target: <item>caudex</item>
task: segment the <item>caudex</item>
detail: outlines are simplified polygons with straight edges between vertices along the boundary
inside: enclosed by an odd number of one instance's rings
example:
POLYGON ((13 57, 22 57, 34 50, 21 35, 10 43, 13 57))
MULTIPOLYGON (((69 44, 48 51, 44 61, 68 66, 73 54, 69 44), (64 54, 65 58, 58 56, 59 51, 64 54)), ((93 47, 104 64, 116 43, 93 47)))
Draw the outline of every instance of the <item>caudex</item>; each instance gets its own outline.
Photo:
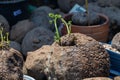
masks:
POLYGON ((54 23, 55 27, 55 33, 54 40, 59 43, 60 43, 60 36, 57 24, 57 21, 59 18, 66 27, 67 29, 67 34, 70 34, 71 32, 71 21, 66 22, 63 17, 59 14, 49 13, 49 17, 53 19, 49 21, 51 22, 49 23, 54 23))
POLYGON ((3 28, 0 28, 0 50, 4 50, 9 49, 9 46, 10 42, 8 38, 9 37, 9 33, 5 33, 7 34, 3 35, 3 28))

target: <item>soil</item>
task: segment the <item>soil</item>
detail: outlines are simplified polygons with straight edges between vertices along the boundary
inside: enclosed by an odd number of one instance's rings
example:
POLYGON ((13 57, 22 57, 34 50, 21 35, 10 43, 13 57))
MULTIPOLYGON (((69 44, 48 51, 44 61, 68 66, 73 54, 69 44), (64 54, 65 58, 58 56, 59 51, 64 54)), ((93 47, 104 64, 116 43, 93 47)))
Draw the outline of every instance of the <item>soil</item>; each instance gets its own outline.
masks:
POLYGON ((50 46, 44 46, 37 50, 33 52, 29 52, 25 63, 26 69, 29 72, 27 73, 32 75, 30 76, 34 76, 37 80, 41 80, 42 79, 38 79, 38 76, 34 74, 41 74, 41 72, 43 76, 45 73, 48 78, 49 78, 61 80, 79 80, 90 77, 108 77, 109 75, 109 64, 110 64, 109 60, 109 56, 107 52, 103 47, 103 46, 98 43, 100 42, 98 42, 92 38, 82 34, 78 33, 71 33, 70 35, 66 35, 62 37, 61 36, 61 41, 59 44, 55 42, 50 46))
POLYGON ((112 51, 120 54, 120 50, 119 52, 116 48, 114 48, 109 44, 104 43, 102 44, 105 49, 110 50, 112 51))
POLYGON ((117 33, 113 38, 111 43, 112 47, 113 47, 120 51, 120 33, 117 33))
POLYGON ((1 62, 0 67, 0 80, 23 80, 22 65, 23 67, 23 58, 21 54, 22 53, 20 53, 14 49, 11 48, 10 50, 0 50, 0 64, 1 62))

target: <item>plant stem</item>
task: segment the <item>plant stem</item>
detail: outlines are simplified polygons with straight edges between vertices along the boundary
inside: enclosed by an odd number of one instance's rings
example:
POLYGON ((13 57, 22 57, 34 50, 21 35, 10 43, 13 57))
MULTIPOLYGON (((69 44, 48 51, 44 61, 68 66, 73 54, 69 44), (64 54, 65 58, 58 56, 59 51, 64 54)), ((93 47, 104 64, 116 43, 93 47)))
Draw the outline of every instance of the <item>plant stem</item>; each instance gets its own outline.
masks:
POLYGON ((88 15, 88 0, 85 0, 86 12, 88 15))
POLYGON ((88 6, 88 0, 85 0, 86 12, 88 19, 88 27, 90 24, 89 19, 90 21, 89 17, 88 6))
POLYGON ((62 18, 61 19, 62 21, 65 25, 67 29, 67 33, 70 34, 71 33, 66 21, 62 18))
POLYGON ((1 28, 0 34, 1 38, 1 42, 3 42, 3 37, 2 33, 3 33, 1 28))
POLYGON ((54 20, 54 21, 56 33, 56 37, 59 39, 57 39, 59 43, 60 41, 60 37, 59 32, 57 26, 57 21, 56 23, 57 19, 56 17, 54 20))

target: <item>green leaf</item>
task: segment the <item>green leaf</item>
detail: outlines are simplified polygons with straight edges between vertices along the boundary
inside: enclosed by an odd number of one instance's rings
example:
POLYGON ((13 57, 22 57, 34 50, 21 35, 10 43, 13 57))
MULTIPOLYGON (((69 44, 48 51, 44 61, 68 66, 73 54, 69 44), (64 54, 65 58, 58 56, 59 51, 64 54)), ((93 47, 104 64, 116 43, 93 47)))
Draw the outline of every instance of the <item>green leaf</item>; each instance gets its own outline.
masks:
POLYGON ((49 13, 49 17, 54 18, 55 18, 55 15, 53 13, 49 13))

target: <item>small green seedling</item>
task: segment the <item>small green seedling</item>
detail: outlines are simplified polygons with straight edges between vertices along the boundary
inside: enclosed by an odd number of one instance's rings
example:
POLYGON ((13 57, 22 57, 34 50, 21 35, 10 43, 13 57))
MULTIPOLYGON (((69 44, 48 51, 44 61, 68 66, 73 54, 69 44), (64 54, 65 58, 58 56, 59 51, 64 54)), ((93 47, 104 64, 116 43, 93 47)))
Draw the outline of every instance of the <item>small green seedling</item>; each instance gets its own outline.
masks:
POLYGON ((10 33, 6 33, 5 37, 3 34, 3 28, 1 28, 0 31, 0 50, 9 49, 10 43, 9 38, 8 40, 9 34, 10 33))
POLYGON ((68 21, 68 23, 63 19, 65 18, 61 18, 63 17, 59 14, 57 14, 49 13, 49 17, 53 19, 54 20, 50 20, 50 23, 54 23, 56 32, 55 31, 55 35, 54 38, 56 42, 60 43, 60 35, 58 30, 57 21, 59 18, 61 20, 64 25, 65 25, 67 29, 67 33, 70 34, 71 32, 71 21, 68 21))

